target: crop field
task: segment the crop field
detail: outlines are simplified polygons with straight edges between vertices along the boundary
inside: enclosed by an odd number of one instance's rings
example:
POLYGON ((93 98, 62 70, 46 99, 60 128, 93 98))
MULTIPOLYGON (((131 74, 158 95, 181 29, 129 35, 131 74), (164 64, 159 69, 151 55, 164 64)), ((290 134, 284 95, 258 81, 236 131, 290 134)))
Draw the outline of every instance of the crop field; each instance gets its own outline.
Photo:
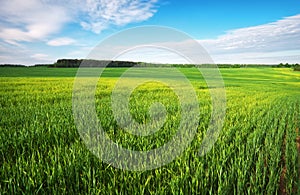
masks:
MULTIPOLYGON (((28 68, 2 67, 0 71, 0 194, 149 194, 300 194, 300 188, 300 72, 287 68, 224 68, 220 70, 224 80, 227 100, 225 121, 213 149, 203 156, 199 156, 199 150, 210 120, 211 106, 210 94, 205 82, 196 68, 178 68, 189 79, 196 93, 199 102, 200 118, 196 134, 188 148, 170 163, 157 169, 142 171, 129 171, 116 168, 102 161, 89 150, 78 133, 74 120, 72 109, 72 99, 74 80, 77 68, 50 68, 36 67, 28 68)), ((149 121, 149 108, 151 104, 158 101, 166 107, 166 120, 160 130, 148 136, 136 136, 122 130, 112 115, 111 100, 111 93, 118 79, 126 69, 122 68, 107 68, 98 83, 95 95, 95 109, 102 126, 110 139, 128 149, 144 151, 160 147, 174 136, 181 118, 179 101, 171 89, 159 82, 148 82, 137 87, 130 96, 130 113, 137 122, 142 123, 149 121)), ((132 77, 123 82, 129 83, 136 78, 132 77)), ((136 69, 146 71, 147 69, 136 69)))

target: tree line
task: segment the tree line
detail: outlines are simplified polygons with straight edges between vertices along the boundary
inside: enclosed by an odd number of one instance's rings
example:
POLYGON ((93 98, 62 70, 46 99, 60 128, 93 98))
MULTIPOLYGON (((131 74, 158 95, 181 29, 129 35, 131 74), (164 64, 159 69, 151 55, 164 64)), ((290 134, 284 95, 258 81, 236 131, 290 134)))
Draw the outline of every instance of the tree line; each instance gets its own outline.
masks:
MULTIPOLYGON (((203 65, 205 66, 200 65, 186 64, 171 64, 149 63, 143 62, 121 61, 113 61, 103 60, 81 59, 58 59, 55 63, 51 64, 35 64, 34 67, 38 67, 61 68, 77 68, 81 66, 82 67, 110 67, 114 68, 123 67, 184 67, 186 68, 198 66, 201 67, 209 67, 209 65, 203 65)), ((279 64, 270 65, 252 64, 218 64, 216 65, 220 68, 233 68, 262 67, 285 68, 292 68, 296 71, 300 71, 300 66, 298 63, 294 64, 285 63, 281 63, 279 64)), ((15 64, 2 64, 1 67, 26 67, 25 65, 15 64)))

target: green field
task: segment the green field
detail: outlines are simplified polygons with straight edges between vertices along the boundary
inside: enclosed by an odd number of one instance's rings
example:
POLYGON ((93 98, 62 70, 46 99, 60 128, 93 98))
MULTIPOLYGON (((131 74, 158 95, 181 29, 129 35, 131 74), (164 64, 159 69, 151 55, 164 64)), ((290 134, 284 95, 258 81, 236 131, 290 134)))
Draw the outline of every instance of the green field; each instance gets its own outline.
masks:
MULTIPOLYGON (((169 164, 153 170, 135 172, 118 169, 108 164, 104 163, 91 153, 83 142, 75 126, 72 110, 72 98, 74 79, 77 69, 69 68, 48 68, 40 67, 22 68, 2 67, 0 71, 0 194, 66 194, 232 194, 274 194, 279 193, 300 194, 300 154, 297 148, 297 143, 300 139, 300 73, 288 68, 232 68, 220 69, 226 87, 227 105, 225 122, 217 141, 210 152, 201 157, 198 153, 210 119, 211 106, 209 91, 203 79, 196 68, 182 68, 178 69, 189 79, 195 90, 200 104, 200 119, 197 133, 189 147, 177 158, 169 164)), ((159 101, 165 105, 168 115, 165 123, 161 130, 147 137, 138 137, 122 131, 112 116, 110 102, 110 96, 116 82, 126 69, 120 68, 106 69, 99 81, 95 97, 97 114, 108 136, 117 143, 127 148, 142 151, 160 147, 174 135, 180 119, 178 100, 170 88, 156 82, 150 82, 140 86, 133 92, 130 99, 131 113, 140 124, 149 121, 148 107, 154 102, 159 101)), ((136 71, 147 71, 147 69, 137 68, 136 71)), ((126 78, 127 82, 136 78, 126 78)))

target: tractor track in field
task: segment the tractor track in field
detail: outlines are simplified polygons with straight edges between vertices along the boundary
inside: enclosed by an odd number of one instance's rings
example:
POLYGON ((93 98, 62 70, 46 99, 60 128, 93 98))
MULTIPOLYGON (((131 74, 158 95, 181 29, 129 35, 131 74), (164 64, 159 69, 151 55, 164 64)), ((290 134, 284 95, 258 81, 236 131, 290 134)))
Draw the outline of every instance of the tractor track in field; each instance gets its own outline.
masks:
MULTIPOLYGON (((297 128, 296 131, 297 135, 296 133, 297 137, 296 135, 296 142, 298 154, 298 175, 300 178, 300 141, 299 128, 297 128)), ((298 186, 300 183, 300 181, 298 181, 298 186)), ((299 193, 300 193, 299 191, 297 192, 299 193)), ((295 190, 297 191, 297 189, 295 190)), ((299 190, 299 187, 298 189, 299 190)))
POLYGON ((287 194, 286 183, 286 179, 285 181, 286 175, 286 171, 287 171, 285 155, 286 139, 286 133, 285 131, 284 138, 282 148, 282 159, 281 159, 283 166, 283 168, 281 172, 279 183, 279 194, 281 195, 285 195, 287 194))
MULTIPOLYGON (((287 170, 285 160, 285 152, 286 138, 286 134, 285 134, 283 146, 284 149, 283 150, 284 154, 283 152, 282 158, 283 164, 284 166, 281 173, 279 185, 279 194, 284 195, 288 194, 287 193, 286 184, 286 172, 287 170)), ((300 137, 298 133, 299 132, 299 128, 296 128, 296 145, 298 153, 298 162, 300 162, 300 137)), ((294 186, 293 191, 292 189, 293 194, 297 194, 297 186, 294 186)), ((300 175, 300 165, 299 163, 298 170, 298 175, 300 175)))

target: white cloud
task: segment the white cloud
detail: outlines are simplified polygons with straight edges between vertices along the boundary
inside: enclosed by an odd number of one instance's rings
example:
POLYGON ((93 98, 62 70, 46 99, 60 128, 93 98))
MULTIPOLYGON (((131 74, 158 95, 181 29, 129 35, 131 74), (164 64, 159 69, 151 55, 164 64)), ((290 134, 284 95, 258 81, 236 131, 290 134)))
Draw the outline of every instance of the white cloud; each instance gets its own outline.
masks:
MULTIPOLYGON (((225 34, 220 36, 216 39, 204 40, 199 40, 199 42, 208 52, 208 53, 212 58, 215 63, 233 63, 256 64, 278 64, 282 62, 285 63, 300 63, 300 14, 289 17, 270 23, 262 25, 238 29, 229 31, 225 34)), ((180 63, 183 61, 177 56, 168 54, 161 51, 153 51, 149 52, 143 51, 133 52, 128 55, 123 56, 122 59, 125 59, 138 61, 167 62, 180 63)), ((192 56, 198 56, 205 61, 209 61, 205 53, 201 53, 198 48, 193 48, 194 44, 184 41, 183 42, 177 41, 164 42, 163 38, 159 43, 167 48, 180 48, 181 51, 186 51, 192 56)), ((160 38, 164 37, 161 33, 159 37, 160 38)), ((135 39, 139 39, 138 35, 135 39)), ((118 50, 121 50, 120 45, 118 50)), ((169 35, 170 38, 173 35, 169 35)), ((156 36, 155 38, 152 40, 156 40, 156 36)), ((132 43, 135 40, 131 40, 132 43)), ((150 45, 152 43, 146 43, 150 45)), ((118 42, 117 44, 122 44, 118 42)))
MULTIPOLYGON (((157 10, 156 4, 158 0, 50 0, 9 0, 1 1, 0 12, 0 63, 12 62, 29 63, 30 60, 36 62, 47 59, 47 56, 37 55, 35 51, 31 51, 24 46, 23 42, 45 41, 49 46, 58 46, 74 44, 76 40, 64 36, 59 38, 52 37, 58 34, 66 23, 71 22, 77 22, 85 29, 98 33, 107 28, 126 25, 130 23, 143 21, 148 19, 154 15, 157 10)), ((199 41, 207 50, 216 63, 272 63, 289 62, 293 63, 300 62, 300 14, 274 22, 262 25, 232 30, 220 36, 216 39, 204 40, 199 41)), ((66 55, 78 55, 75 50, 74 52, 66 55)), ((180 43, 174 43, 180 47, 180 43)), ((80 53, 87 53, 84 50, 80 53)))
POLYGON ((288 61, 292 63, 299 62, 300 46, 300 15, 295 15, 275 22, 257 26, 232 30, 216 39, 206 40, 200 40, 200 42, 208 51, 216 62, 221 63, 276 63, 288 61))
MULTIPOLYGON (((71 0, 2 0, 0 8, 0 46, 5 48, 1 50, 0 63, 15 63, 30 64, 37 63, 47 58, 42 59, 39 55, 34 56, 36 52, 25 43, 40 42, 45 42, 51 46, 57 46, 68 45, 76 43, 78 47, 83 45, 73 39, 65 37, 66 35, 61 32, 64 26, 68 23, 76 23, 81 24, 82 28, 98 33, 105 29, 112 27, 125 25, 134 22, 138 22, 146 20, 152 16, 156 11, 155 4, 157 0, 71 0)), ((68 55, 67 53, 61 55, 68 55)), ((40 51, 46 53, 45 51, 40 51)))
POLYGON ((60 38, 56 38, 51 40, 47 42, 48 45, 53 46, 62 46, 71 45, 75 43, 76 41, 74 39, 66 37, 62 37, 60 38))
POLYGON ((144 21, 153 16, 156 11, 155 6, 156 0, 144 1, 146 0, 86 0, 82 1, 78 0, 26 0, 11 0, 7 1, 1 1, 0 14, 1 19, 0 24, 0 38, 8 43, 18 45, 18 42, 30 42, 43 40, 49 36, 59 32, 67 22, 78 22, 84 29, 99 33, 103 30, 109 28, 111 25, 116 26, 122 26, 134 22, 144 21))
POLYGON ((118 26, 122 26, 134 22, 140 22, 146 20, 151 17, 156 11, 155 4, 158 0, 151 0, 147 1, 143 0, 86 0, 86 5, 84 8, 84 10, 87 14, 84 21, 81 21, 81 25, 84 29, 91 30, 96 33, 100 33, 103 30, 113 25, 118 26))
POLYGON ((0 39, 12 44, 17 44, 21 41, 29 42, 44 39, 49 35, 58 32, 62 28, 63 24, 71 20, 70 16, 69 16, 65 10, 65 8, 55 5, 47 4, 46 6, 42 1, 36 0, 29 0, 25 1, 21 0, 11 0, 9 1, 2 1, 0 9, 0 16, 2 20, 0 24, 0 39))

